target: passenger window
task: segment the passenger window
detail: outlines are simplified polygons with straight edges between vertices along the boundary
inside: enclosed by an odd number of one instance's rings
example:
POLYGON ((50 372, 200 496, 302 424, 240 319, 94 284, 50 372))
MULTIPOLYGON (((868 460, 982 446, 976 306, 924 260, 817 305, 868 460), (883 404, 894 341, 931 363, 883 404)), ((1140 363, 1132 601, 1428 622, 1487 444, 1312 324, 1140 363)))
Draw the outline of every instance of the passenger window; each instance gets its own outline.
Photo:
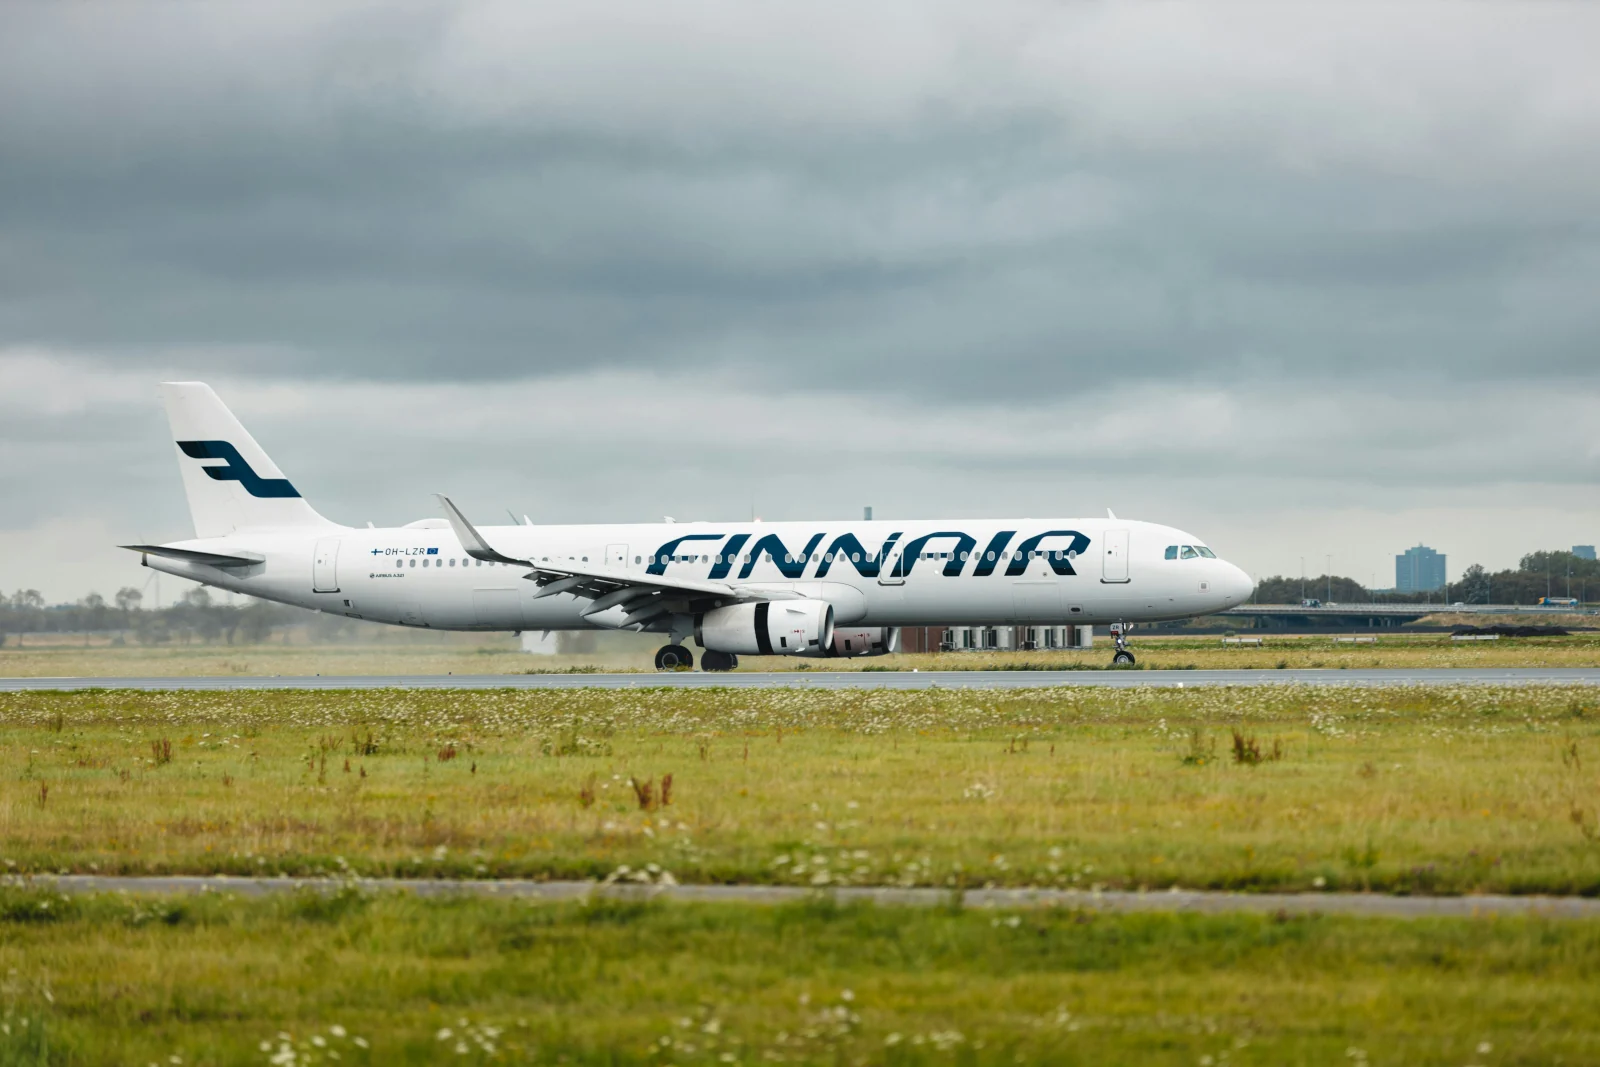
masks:
POLYGON ((1174 560, 1178 558, 1178 546, 1175 545, 1171 546, 1167 546, 1163 557, 1168 560, 1174 560))
POLYGON ((1181 559, 1188 559, 1197 558, 1199 554, 1192 546, 1182 546, 1181 555, 1181 559))
POLYGON ((635 565, 641 564, 641 557, 636 555, 635 558, 635 565))
POLYGON ((858 553, 851 553, 851 561, 854 563, 859 563, 861 560, 861 555, 858 551, 858 553))
POLYGON ((416 564, 416 559, 412 558, 409 562, 411 567, 415 568, 416 564))
POLYGON ((452 557, 449 561, 449 565, 453 568, 456 564, 456 560, 452 557))
POLYGON ((1196 546, 1197 550, 1202 557, 1209 558, 1216 558, 1214 552, 1205 546, 1196 546))

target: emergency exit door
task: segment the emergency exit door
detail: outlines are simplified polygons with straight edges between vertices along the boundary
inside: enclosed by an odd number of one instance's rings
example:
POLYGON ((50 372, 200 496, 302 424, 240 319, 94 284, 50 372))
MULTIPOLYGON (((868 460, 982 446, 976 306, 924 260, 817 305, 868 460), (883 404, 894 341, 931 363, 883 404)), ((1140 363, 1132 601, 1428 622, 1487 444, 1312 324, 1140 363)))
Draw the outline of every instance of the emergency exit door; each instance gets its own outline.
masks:
POLYGON ((1103 574, 1102 581, 1108 583, 1125 583, 1130 581, 1128 560, 1129 542, 1129 531, 1125 528, 1106 531, 1103 547, 1103 574))
POLYGON ((628 564, 628 546, 624 544, 612 544, 607 546, 605 559, 607 567, 626 568, 628 564))
POLYGON ((340 542, 338 538, 326 538, 317 541, 314 548, 313 567, 313 592, 338 592, 336 562, 340 542))

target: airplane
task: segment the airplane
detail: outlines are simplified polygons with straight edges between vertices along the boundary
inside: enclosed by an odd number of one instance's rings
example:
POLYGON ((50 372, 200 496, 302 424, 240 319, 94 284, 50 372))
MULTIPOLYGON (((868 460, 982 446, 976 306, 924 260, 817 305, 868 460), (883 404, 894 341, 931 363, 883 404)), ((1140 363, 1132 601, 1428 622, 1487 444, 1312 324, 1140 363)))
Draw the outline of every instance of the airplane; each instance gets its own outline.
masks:
POLYGON ((1134 666, 1125 635, 1133 624, 1209 615, 1245 601, 1254 582, 1196 537, 1170 526, 1108 517, 987 520, 740 522, 475 526, 447 496, 437 497, 444 515, 390 528, 340 526, 313 509, 207 384, 175 381, 160 386, 197 535, 191 540, 118 546, 141 554, 143 565, 224 590, 352 618, 446 631, 621 630, 664 634, 668 642, 654 656, 658 670, 693 669, 692 636, 704 671, 731 671, 742 654, 841 658, 894 652, 901 627, 947 625, 1110 625, 1115 642, 1113 666, 1134 666))

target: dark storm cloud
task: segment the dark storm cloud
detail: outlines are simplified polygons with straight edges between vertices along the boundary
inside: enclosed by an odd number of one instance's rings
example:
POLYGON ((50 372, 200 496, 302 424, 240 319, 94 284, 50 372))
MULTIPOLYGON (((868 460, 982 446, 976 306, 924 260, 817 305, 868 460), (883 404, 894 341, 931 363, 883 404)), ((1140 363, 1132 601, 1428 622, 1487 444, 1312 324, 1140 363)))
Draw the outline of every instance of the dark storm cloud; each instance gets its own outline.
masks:
POLYGON ((341 521, 403 522, 430 513, 436 488, 493 517, 507 506, 543 521, 838 515, 1097 513, 1101 507, 1212 531, 1262 573, 1327 550, 1383 558, 1423 534, 1502 566, 1529 548, 1595 540, 1600 431, 1578 413, 1600 402, 1595 366, 1600 270, 1600 9, 1585 6, 938 3, 839 5, 583 3, 9 4, 0 31, 0 500, 0 587, 36 584, 64 595, 129 580, 116 540, 181 536, 189 526, 152 383, 167 378, 211 380, 303 491, 341 521))
POLYGON ((1582 374, 1599 313, 1582 297, 1599 258, 1592 150, 1569 139, 1594 127, 1596 105, 1562 38, 1595 27, 1589 14, 1539 21, 1503 43, 1492 94, 1474 86, 1473 47, 1495 47, 1496 23, 1481 10, 1463 17, 1452 40, 1422 18, 1336 29, 1311 14, 1242 19, 1226 41, 1172 7, 1160 23, 1126 8, 995 7, 980 21, 949 8, 888 9, 876 22, 690 5, 668 25, 657 10, 621 5, 557 14, 512 6, 289 6, 267 13, 165 5, 111 9, 23 8, 0 47, 0 280, 0 327, 14 341, 121 352, 218 345, 224 370, 356 378, 502 379, 608 367, 685 366, 808 390, 872 378, 937 402, 1102 388, 1122 374, 1213 380, 1431 377, 1443 351, 1457 377, 1522 377, 1582 374))

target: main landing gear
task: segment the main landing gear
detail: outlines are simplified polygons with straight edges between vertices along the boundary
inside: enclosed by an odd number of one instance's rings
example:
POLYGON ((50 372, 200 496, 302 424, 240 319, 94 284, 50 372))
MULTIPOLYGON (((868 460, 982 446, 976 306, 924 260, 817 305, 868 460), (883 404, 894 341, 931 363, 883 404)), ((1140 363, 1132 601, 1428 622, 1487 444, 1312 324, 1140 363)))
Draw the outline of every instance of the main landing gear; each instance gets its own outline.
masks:
MULTIPOLYGON (((694 666, 693 652, 681 644, 669 644, 658 650, 655 656, 655 668, 662 671, 673 671, 692 670, 694 666)), ((738 658, 735 654, 713 651, 707 651, 702 654, 701 665, 705 671, 727 671, 735 669, 738 665, 738 658)))
POLYGON ((670 671, 692 670, 694 666, 693 656, 689 649, 679 644, 669 644, 659 649, 655 655, 655 665, 657 670, 670 671))
POLYGON ((735 669, 739 663, 736 655, 729 653, 713 651, 705 651, 701 657, 701 665, 704 671, 729 671, 735 669))
POLYGON ((1134 667, 1136 662, 1132 653, 1127 649, 1126 636, 1127 630, 1131 628, 1127 624, 1118 622, 1110 627, 1111 632, 1116 648, 1112 663, 1113 667, 1134 667))

